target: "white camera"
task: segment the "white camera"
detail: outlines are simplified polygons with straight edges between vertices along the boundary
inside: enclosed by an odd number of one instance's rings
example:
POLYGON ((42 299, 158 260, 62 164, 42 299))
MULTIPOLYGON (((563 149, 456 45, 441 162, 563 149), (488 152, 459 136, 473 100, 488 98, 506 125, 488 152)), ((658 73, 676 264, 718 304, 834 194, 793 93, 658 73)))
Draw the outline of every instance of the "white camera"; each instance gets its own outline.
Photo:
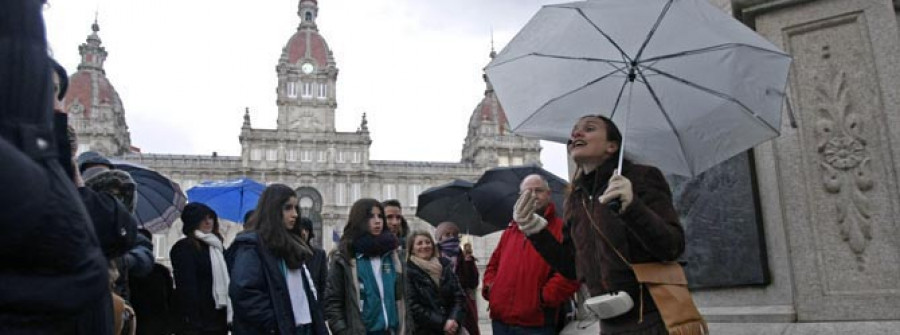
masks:
POLYGON ((609 319, 623 314, 629 311, 634 306, 634 302, 628 293, 624 291, 619 291, 589 298, 584 303, 586 308, 593 313, 600 319, 609 319))

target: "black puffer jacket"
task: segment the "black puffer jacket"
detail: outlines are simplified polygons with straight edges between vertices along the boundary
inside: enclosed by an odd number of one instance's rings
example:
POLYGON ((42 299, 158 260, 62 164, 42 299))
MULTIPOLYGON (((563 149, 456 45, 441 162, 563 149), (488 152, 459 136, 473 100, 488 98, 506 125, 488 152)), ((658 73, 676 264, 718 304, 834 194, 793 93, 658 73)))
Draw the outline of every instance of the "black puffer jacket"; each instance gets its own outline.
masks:
MULTIPOLYGON (((78 320, 89 310, 100 313, 101 303, 109 300, 107 263, 101 251, 91 223, 69 176, 60 165, 52 119, 53 88, 50 79, 51 70, 45 40, 41 1, 0 0, 0 163, 0 247, 0 334, 76 334, 78 320)), ((112 330, 102 323, 90 328, 90 334, 107 334, 112 330)))
POLYGON ((465 315, 464 307, 465 301, 465 295, 454 272, 449 260, 442 258, 438 258, 443 268, 440 287, 436 285, 427 272, 411 261, 407 261, 407 279, 406 292, 411 316, 415 325, 414 335, 429 334, 444 335, 443 328, 448 319, 454 319, 462 328, 462 322, 465 315))

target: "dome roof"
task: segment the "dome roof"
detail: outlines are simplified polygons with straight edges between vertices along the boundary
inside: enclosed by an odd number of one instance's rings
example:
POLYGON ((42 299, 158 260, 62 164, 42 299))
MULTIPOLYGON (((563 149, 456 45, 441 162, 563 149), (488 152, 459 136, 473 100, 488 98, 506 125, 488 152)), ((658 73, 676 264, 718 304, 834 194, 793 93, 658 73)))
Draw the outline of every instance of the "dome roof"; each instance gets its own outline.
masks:
POLYGON ((487 124, 497 127, 497 135, 505 135, 510 133, 508 120, 504 110, 486 77, 484 78, 487 85, 483 99, 476 107, 471 116, 469 124, 470 129, 480 127, 487 124))
POLYGON ((295 64, 302 59, 309 58, 313 59, 317 66, 323 67, 328 64, 328 57, 330 49, 324 39, 316 30, 310 29, 300 29, 290 39, 285 49, 287 53, 287 59, 290 64, 295 64))
POLYGON ((311 0, 300 0, 298 7, 298 15, 300 19, 300 23, 296 32, 290 38, 282 53, 281 62, 286 62, 293 65, 304 59, 312 59, 318 69, 326 67, 331 59, 331 52, 325 40, 318 31, 316 20, 318 13, 318 6, 317 1, 311 0))
POLYGON ((118 93, 103 73, 91 70, 82 69, 78 71, 69 78, 69 86, 65 98, 65 110, 77 114, 81 113, 86 118, 91 117, 93 107, 105 104, 116 105, 122 105, 118 93))
POLYGON ((99 29, 99 24, 95 21, 91 26, 92 32, 84 44, 80 45, 79 49, 82 59, 77 71, 70 76, 68 89, 65 96, 64 105, 65 110, 77 114, 82 114, 86 118, 90 118, 95 107, 108 104, 120 108, 122 104, 117 92, 107 78, 103 66, 107 56, 105 48, 101 45, 101 41, 98 35, 99 29))

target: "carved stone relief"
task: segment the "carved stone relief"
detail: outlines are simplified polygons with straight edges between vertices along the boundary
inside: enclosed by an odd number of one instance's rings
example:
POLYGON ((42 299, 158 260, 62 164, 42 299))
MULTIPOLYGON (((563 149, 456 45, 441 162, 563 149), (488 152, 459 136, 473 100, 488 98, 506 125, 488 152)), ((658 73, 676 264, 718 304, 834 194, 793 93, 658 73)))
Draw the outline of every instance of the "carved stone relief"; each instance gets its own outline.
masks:
MULTIPOLYGON (((867 142, 862 131, 865 119, 855 107, 847 89, 846 73, 832 68, 816 80, 816 118, 815 127, 816 135, 824 188, 831 195, 841 236, 856 256, 861 270, 864 264, 864 254, 872 238, 871 217, 873 204, 867 193, 874 187, 870 166, 871 156, 866 148, 867 142)), ((829 58, 826 45, 823 58, 829 58)))
POLYGON ((865 12, 850 12, 784 28, 786 44, 795 61, 792 70, 792 87, 796 93, 799 122, 801 168, 802 174, 789 177, 788 182, 800 188, 787 192, 800 196, 809 204, 808 221, 795 223, 807 226, 811 235, 793 237, 808 242, 815 262, 801 265, 813 274, 808 279, 823 286, 810 292, 811 296, 882 295, 900 293, 900 259, 895 241, 891 238, 893 224, 890 169, 885 158, 890 150, 890 143, 882 136, 887 130, 882 91, 876 80, 879 70, 875 65, 865 12))

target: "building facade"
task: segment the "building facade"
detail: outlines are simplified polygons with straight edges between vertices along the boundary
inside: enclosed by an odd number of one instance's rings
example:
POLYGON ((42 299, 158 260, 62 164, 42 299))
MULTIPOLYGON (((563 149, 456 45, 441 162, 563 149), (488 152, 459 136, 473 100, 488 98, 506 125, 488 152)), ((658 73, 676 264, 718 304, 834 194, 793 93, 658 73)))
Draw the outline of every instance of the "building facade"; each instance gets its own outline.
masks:
POLYGON ((131 152, 124 117, 124 107, 106 77, 101 64, 107 52, 101 47, 96 23, 87 43, 80 48, 83 60, 78 72, 72 75, 73 86, 65 101, 67 110, 86 108, 85 112, 77 113, 73 124, 84 145, 79 149, 92 150, 150 167, 178 182, 185 190, 203 181, 232 179, 246 176, 264 183, 283 183, 297 189, 303 215, 312 218, 315 225, 317 242, 327 250, 332 246, 332 230, 341 231, 353 202, 358 198, 399 199, 413 226, 424 224, 413 217, 418 194, 430 187, 448 182, 455 178, 474 180, 487 168, 507 165, 540 164, 540 146, 538 141, 514 135, 509 129, 504 113, 487 81, 484 97, 471 115, 460 163, 370 160, 371 139, 365 113, 356 131, 338 131, 335 127, 335 110, 337 106, 336 84, 339 72, 334 55, 316 25, 319 7, 315 0, 300 0, 298 13, 300 22, 296 32, 289 38, 276 65, 278 118, 276 129, 253 128, 249 111, 245 111, 240 138, 241 156, 179 155, 131 152))

